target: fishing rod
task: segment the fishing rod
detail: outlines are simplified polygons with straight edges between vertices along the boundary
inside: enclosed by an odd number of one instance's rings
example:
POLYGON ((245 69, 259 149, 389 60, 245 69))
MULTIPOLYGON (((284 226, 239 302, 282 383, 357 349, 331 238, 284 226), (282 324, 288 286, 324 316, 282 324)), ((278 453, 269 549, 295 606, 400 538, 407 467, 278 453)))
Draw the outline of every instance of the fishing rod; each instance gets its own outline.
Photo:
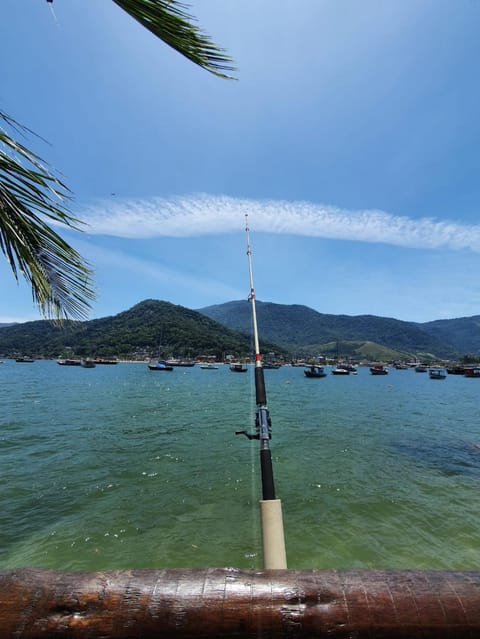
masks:
POLYGON ((280 569, 287 568, 281 501, 276 499, 270 446, 271 432, 271 420, 267 404, 263 365, 260 351, 256 313, 255 294, 253 280, 252 257, 248 219, 249 214, 245 215, 246 223, 247 253, 249 270, 250 290, 249 300, 251 304, 255 354, 255 384, 256 402, 255 433, 249 433, 245 430, 236 432, 236 434, 244 434, 249 440, 258 438, 260 445, 260 460, 262 487, 262 499, 260 503, 264 565, 266 569, 280 569))

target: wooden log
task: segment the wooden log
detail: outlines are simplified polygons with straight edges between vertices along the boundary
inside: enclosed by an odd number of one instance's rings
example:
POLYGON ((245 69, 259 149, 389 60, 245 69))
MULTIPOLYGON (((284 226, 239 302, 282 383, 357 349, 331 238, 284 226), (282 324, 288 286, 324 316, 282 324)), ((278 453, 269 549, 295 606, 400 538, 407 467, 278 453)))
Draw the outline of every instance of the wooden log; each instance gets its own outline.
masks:
POLYGON ((68 572, 34 569, 0 571, 0 637, 25 638, 53 637, 118 639, 141 637, 145 639, 261 638, 424 639, 457 639, 480 637, 480 572, 356 571, 319 570, 307 571, 279 570, 262 572, 222 569, 109 571, 105 572, 68 572))

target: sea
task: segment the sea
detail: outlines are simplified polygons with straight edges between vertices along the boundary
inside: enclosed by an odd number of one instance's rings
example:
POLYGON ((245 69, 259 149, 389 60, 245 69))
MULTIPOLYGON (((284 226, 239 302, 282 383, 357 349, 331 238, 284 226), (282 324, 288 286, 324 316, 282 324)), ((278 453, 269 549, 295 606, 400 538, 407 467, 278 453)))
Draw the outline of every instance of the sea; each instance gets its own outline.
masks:
MULTIPOLYGON (((261 494, 258 441, 234 434, 240 430, 255 431, 255 397, 253 368, 243 374, 233 373, 223 364, 216 370, 176 368, 171 372, 150 371, 146 363, 121 363, 92 369, 60 366, 54 360, 26 363, 4 360, 0 367, 0 569, 34 566, 68 570, 203 567, 262 568, 262 554, 258 504, 261 494)), ((480 380, 451 375, 444 380, 431 380, 427 374, 392 368, 386 376, 372 376, 367 368, 360 367, 357 375, 335 376, 307 380, 301 367, 285 366, 264 372, 272 427, 271 447, 276 492, 282 503, 288 565, 290 569, 368 568, 391 569, 478 569, 480 554, 480 380)))

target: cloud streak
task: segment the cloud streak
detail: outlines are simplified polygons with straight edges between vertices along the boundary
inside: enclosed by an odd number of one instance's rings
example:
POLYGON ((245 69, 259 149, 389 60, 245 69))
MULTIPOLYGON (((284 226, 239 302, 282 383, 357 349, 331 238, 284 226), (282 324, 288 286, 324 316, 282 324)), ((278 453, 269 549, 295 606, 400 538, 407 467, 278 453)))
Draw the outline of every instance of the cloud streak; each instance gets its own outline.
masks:
POLYGON ((159 237, 191 237, 235 233, 244 228, 245 214, 249 214, 251 224, 257 232, 263 232, 372 243, 382 243, 409 248, 436 249, 443 248, 455 250, 467 249, 480 253, 480 225, 468 225, 431 218, 412 219, 405 216, 396 216, 380 210, 347 210, 332 206, 299 201, 295 202, 245 199, 201 194, 183 197, 101 201, 80 211, 77 215, 89 225, 86 233, 136 239, 145 239, 159 237))

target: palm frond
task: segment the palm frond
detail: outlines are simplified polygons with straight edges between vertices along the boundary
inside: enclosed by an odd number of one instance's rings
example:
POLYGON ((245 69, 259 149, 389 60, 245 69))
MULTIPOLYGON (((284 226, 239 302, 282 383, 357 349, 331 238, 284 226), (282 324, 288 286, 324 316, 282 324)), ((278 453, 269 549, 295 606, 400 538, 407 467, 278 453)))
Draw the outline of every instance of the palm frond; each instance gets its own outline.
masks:
POLYGON ((204 69, 222 78, 231 79, 234 78, 226 73, 235 71, 231 58, 193 23, 193 17, 188 14, 186 10, 187 6, 175 0, 112 0, 119 6, 153 34, 187 58, 204 69))
MULTIPOLYGON (((41 158, 29 150, 0 127, 0 249, 4 254, 18 282, 20 273, 32 286, 32 296, 44 316, 59 320, 70 318, 85 319, 95 297, 92 281, 92 271, 83 258, 46 223, 43 218, 79 230, 81 223, 70 214, 62 202, 70 199, 70 190, 45 167, 41 158)), ((28 131, 0 109, 0 120, 12 128, 22 131, 28 131)))

